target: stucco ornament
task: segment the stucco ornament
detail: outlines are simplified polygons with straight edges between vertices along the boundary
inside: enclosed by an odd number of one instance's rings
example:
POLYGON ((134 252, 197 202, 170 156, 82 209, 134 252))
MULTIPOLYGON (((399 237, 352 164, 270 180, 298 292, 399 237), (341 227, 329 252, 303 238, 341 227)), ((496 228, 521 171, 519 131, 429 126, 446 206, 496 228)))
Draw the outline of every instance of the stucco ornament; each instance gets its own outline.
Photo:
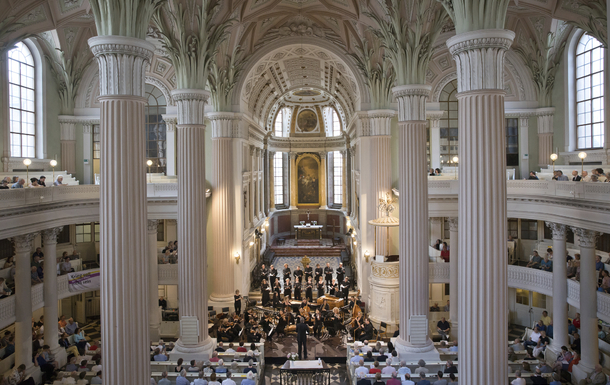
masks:
POLYGON ((454 23, 457 34, 472 31, 488 29, 504 29, 509 0, 437 0, 444 6, 454 23))
MULTIPOLYGON (((233 50, 226 54, 219 54, 218 59, 211 62, 211 66, 208 81, 211 93, 211 102, 217 112, 227 112, 231 111, 231 101, 234 88, 247 60, 240 46, 235 46, 233 50)), ((221 51, 228 51, 228 43, 225 42, 221 51)))
POLYGON ((363 40, 362 46, 356 46, 356 52, 349 54, 355 59, 357 67, 362 73, 369 88, 371 103, 371 107, 373 110, 389 108, 391 103, 391 90, 395 81, 396 75, 394 69, 389 61, 384 60, 383 50, 380 46, 378 38, 372 38, 373 46, 369 48, 367 39, 363 40))
POLYGON ((586 16, 585 20, 570 21, 569 23, 585 31, 590 35, 594 37, 603 44, 604 48, 608 47, 607 9, 607 4, 605 0, 576 0, 575 3, 577 12, 586 16))
POLYGON ((89 1, 96 25, 98 36, 108 36, 112 35, 130 37, 141 39, 145 39, 149 23, 153 14, 166 0, 91 0, 89 1))

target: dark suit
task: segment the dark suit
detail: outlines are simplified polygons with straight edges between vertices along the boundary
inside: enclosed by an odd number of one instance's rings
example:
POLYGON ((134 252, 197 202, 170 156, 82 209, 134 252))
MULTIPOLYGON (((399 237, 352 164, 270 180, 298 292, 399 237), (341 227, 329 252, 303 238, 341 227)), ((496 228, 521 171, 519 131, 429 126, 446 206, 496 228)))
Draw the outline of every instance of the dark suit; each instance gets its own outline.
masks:
POLYGON ((298 346, 298 354, 300 359, 307 359, 307 339, 308 325, 302 322, 296 325, 297 338, 298 346), (301 354, 303 349, 304 347, 304 355, 301 354))
POLYGON ((577 176, 572 178, 572 181, 581 181, 581 176, 577 175, 577 176))
POLYGON ((371 381, 367 379, 366 379, 362 378, 364 379, 360 379, 357 381, 357 385, 371 385, 371 381))

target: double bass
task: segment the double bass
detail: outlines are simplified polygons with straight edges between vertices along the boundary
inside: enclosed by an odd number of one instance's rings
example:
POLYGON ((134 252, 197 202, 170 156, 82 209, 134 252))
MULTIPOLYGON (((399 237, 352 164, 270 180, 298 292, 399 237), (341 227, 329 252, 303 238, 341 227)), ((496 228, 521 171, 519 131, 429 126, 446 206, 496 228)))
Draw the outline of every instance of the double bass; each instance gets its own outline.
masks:
POLYGON ((311 313, 310 307, 307 305, 299 309, 299 313, 304 319, 306 323, 309 323, 311 320, 311 316, 310 311, 311 313))
POLYGON ((351 311, 351 318, 352 320, 349 325, 350 329, 352 329, 356 327, 356 323, 358 319, 362 314, 362 310, 358 304, 358 299, 360 295, 360 290, 358 290, 358 292, 356 296, 356 300, 354 302, 354 306, 352 310, 351 311))

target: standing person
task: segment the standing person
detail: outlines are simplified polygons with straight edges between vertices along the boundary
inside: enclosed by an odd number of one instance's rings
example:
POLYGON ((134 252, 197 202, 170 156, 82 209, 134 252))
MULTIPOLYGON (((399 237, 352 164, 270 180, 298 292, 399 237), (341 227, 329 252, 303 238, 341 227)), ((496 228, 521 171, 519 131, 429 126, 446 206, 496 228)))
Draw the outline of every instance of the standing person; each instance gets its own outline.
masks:
POLYGON ((313 285, 312 278, 311 275, 308 279, 306 286, 306 298, 308 301, 309 302, 313 302, 313 285))
POLYGON ((262 264, 261 269, 260 276, 261 280, 261 284, 263 280, 267 280, 269 275, 269 270, 270 269, 266 268, 265 264, 262 264))
POLYGON ((241 313, 241 302, 243 298, 240 294, 240 291, 238 290, 235 291, 234 300, 234 305, 235 311, 239 316, 241 313))
POLYGON ((317 283, 322 275, 323 274, 323 270, 318 263, 317 265, 316 263, 316 267, 314 271, 315 272, 314 281, 315 282, 317 283))
POLYGON ((330 287, 332 282, 333 269, 330 267, 330 263, 327 263, 325 268, 324 269, 324 273, 325 277, 326 285, 330 287))
POLYGON ((298 323, 296 327, 298 347, 298 352, 299 358, 307 359, 307 343, 308 325, 304 321, 302 317, 298 317, 298 323), (301 355, 303 348, 304 350, 304 355, 301 355))
POLYGON ((291 270, 288 265, 289 264, 284 264, 283 275, 283 279, 284 281, 287 279, 291 279, 291 270))
POLYGON ((320 298, 323 296, 324 296, 325 289, 325 285, 323 280, 322 277, 320 277, 317 285, 318 293, 318 298, 320 298))
POLYGON ((346 303, 349 295, 349 286, 350 284, 349 279, 346 275, 344 279, 341 283, 341 289, 344 300, 345 300, 346 303))
POLYGON ((294 289, 294 295, 295 299, 301 301, 302 299, 301 290, 302 292, 301 277, 297 276, 295 276, 294 289))
POLYGON ((269 283, 274 286, 276 281, 278 274, 277 268, 276 270, 273 265, 270 265, 270 269, 269 273, 270 277, 269 283))
POLYGON ((343 282, 345 275, 345 268, 343 267, 343 263, 340 263, 338 268, 336 270, 336 279, 339 284, 343 282))
POLYGON ((292 293, 292 286, 290 280, 290 278, 286 278, 285 280, 284 289, 284 298, 286 298, 291 299, 292 293))
POLYGON ((307 264, 304 270, 305 278, 306 283, 309 279, 313 277, 313 271, 312 267, 308 264, 307 264))
POLYGON ((262 299, 262 306, 264 307, 268 305, 270 298, 270 294, 271 288, 269 284, 267 282, 263 277, 261 285, 262 299))

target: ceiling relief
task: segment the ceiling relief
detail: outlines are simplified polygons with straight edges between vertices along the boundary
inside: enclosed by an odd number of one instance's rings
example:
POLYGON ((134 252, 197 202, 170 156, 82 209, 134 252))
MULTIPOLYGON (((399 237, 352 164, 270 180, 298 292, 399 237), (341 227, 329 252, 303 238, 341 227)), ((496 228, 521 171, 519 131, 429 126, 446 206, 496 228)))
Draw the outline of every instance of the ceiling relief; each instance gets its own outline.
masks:
POLYGON ((333 43, 340 47, 345 47, 345 43, 342 38, 333 29, 321 26, 306 17, 301 15, 298 15, 279 26, 266 30, 265 34, 255 43, 254 48, 255 49, 274 41, 284 37, 299 36, 304 38, 311 37, 315 37, 324 39, 333 43))

